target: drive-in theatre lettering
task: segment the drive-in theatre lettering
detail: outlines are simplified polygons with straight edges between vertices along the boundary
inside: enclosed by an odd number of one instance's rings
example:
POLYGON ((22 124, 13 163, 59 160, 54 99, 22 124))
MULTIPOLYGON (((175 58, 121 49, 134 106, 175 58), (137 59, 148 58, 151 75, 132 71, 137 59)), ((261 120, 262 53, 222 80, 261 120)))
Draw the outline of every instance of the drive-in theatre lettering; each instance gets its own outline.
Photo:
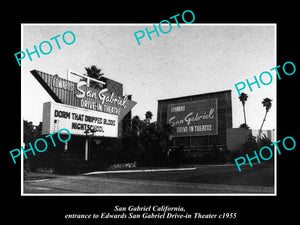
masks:
MULTIPOLYGON (((34 70, 31 71, 34 76, 42 85, 50 95, 56 102, 78 107, 113 114, 118 115, 118 121, 121 121, 125 115, 129 112, 136 103, 128 99, 128 95, 121 96, 115 91, 111 88, 107 88, 104 86, 114 86, 105 83, 105 82, 98 81, 101 88, 90 86, 88 81, 84 81, 82 80, 77 83, 61 78, 57 75, 52 75, 44 73, 39 71, 34 70)), ((70 71, 70 74, 75 75, 80 75, 70 71)), ((92 77, 88 79, 93 80, 92 77)))
POLYGON ((217 127, 217 99, 209 99, 205 100, 201 100, 189 102, 170 104, 168 107, 168 113, 167 120, 170 125, 174 128, 174 136, 197 136, 212 135, 216 135, 218 130, 217 127))
MULTIPOLYGON (((42 72, 33 69, 31 73, 45 89, 54 101, 44 103, 43 110, 43 119, 42 134, 47 135, 62 129, 67 129, 73 135, 86 136, 85 149, 85 160, 88 161, 89 138, 91 134, 94 138, 111 137, 114 138, 119 137, 122 126, 122 120, 131 109, 135 106, 136 102, 130 100, 127 95, 123 96, 123 88, 122 84, 105 77, 99 80, 69 71, 68 75, 75 75, 82 78, 77 83, 60 77, 57 75, 52 75, 42 72)), ((64 148, 67 149, 67 143, 64 148)))

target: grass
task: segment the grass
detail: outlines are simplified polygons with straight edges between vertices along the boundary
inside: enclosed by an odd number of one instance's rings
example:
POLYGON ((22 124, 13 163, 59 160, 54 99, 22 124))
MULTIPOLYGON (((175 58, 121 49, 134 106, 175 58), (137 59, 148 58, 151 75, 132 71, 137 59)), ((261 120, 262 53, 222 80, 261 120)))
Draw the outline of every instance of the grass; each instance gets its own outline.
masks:
POLYGON ((241 185, 254 186, 263 186, 270 187, 274 186, 274 164, 270 163, 266 163, 262 164, 257 164, 252 167, 244 165, 240 173, 235 165, 206 165, 198 166, 196 170, 186 171, 168 171, 135 173, 135 172, 130 173, 98 174, 89 176, 95 176, 111 178, 129 179, 138 180, 170 181, 177 182, 198 183, 221 184, 241 185))

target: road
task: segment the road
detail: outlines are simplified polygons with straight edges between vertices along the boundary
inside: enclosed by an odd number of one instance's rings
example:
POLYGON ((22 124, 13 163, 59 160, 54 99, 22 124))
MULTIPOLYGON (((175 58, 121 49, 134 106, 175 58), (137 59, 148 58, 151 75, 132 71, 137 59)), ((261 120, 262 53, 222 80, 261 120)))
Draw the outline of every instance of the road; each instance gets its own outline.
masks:
MULTIPOLYGON (((221 182, 210 182, 218 179, 203 179, 205 176, 202 168, 188 169, 187 171, 181 170, 148 172, 140 171, 132 173, 104 173, 89 175, 62 175, 54 175, 47 179, 33 180, 24 182, 24 194, 65 194, 72 194, 76 195, 81 194, 161 194, 203 194, 212 193, 224 194, 235 194, 242 193, 246 194, 253 193, 263 193, 274 194, 274 187, 271 185, 259 185, 260 183, 253 183, 254 185, 246 184, 242 175, 239 178, 234 172, 229 180, 227 175, 221 176, 226 178, 226 180, 221 182), (184 181, 180 177, 185 177, 184 181), (200 177, 198 181, 196 177, 200 177), (190 176, 191 179, 186 179, 190 176), (170 176, 170 179, 165 178, 170 176)), ((253 180, 253 176, 258 177, 256 173, 252 174, 254 175, 249 176, 249 181, 253 180)), ((216 168, 217 171, 226 171, 222 168, 216 168)), ((249 168, 249 174, 251 174, 251 169, 255 172, 254 168, 249 168)), ((208 175, 214 178, 212 173, 208 175)), ((218 176, 223 173, 219 172, 218 176)))

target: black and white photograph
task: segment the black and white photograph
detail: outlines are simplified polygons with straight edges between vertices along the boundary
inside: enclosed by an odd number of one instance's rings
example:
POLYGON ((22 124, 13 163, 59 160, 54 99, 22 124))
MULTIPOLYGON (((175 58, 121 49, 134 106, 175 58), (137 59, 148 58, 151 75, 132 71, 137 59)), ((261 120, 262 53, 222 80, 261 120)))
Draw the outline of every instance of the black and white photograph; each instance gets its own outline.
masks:
POLYGON ((276 217, 287 218, 288 202, 297 194, 296 173, 297 158, 295 125, 297 120, 295 103, 297 61, 295 56, 294 33, 290 28, 293 21, 287 18, 260 16, 215 15, 205 16, 202 8, 171 6, 167 10, 125 12, 106 15, 104 8, 85 11, 89 16, 72 11, 59 9, 56 15, 29 15, 14 19, 12 37, 5 47, 9 71, 4 77, 7 86, 3 106, 6 121, 5 150, 8 175, 7 186, 10 199, 26 223, 89 224, 241 224, 277 221, 276 217))
POLYGON ((273 155, 276 130, 276 80, 270 69, 276 66, 276 24, 180 24, 166 22, 158 26, 150 24, 135 25, 129 24, 76 24, 72 25, 42 24, 22 24, 22 38, 26 56, 22 60, 22 105, 23 145, 26 152, 23 157, 23 194, 180 194, 275 194, 276 166, 273 155), (256 159, 253 150, 264 146, 271 146, 260 152, 256 159), (134 32, 147 33, 138 43, 134 32))

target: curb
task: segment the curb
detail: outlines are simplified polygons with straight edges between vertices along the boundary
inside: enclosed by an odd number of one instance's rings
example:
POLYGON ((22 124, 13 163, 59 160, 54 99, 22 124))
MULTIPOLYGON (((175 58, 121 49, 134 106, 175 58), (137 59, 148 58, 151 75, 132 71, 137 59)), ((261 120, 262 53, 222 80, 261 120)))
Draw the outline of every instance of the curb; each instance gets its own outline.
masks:
POLYGON ((193 168, 181 168, 163 169, 151 169, 133 170, 125 170, 107 171, 100 171, 90 172, 82 174, 80 175, 88 175, 101 174, 118 173, 133 173, 150 172, 158 172, 175 171, 183 171, 192 170, 196 170, 196 167, 191 167, 193 168))

